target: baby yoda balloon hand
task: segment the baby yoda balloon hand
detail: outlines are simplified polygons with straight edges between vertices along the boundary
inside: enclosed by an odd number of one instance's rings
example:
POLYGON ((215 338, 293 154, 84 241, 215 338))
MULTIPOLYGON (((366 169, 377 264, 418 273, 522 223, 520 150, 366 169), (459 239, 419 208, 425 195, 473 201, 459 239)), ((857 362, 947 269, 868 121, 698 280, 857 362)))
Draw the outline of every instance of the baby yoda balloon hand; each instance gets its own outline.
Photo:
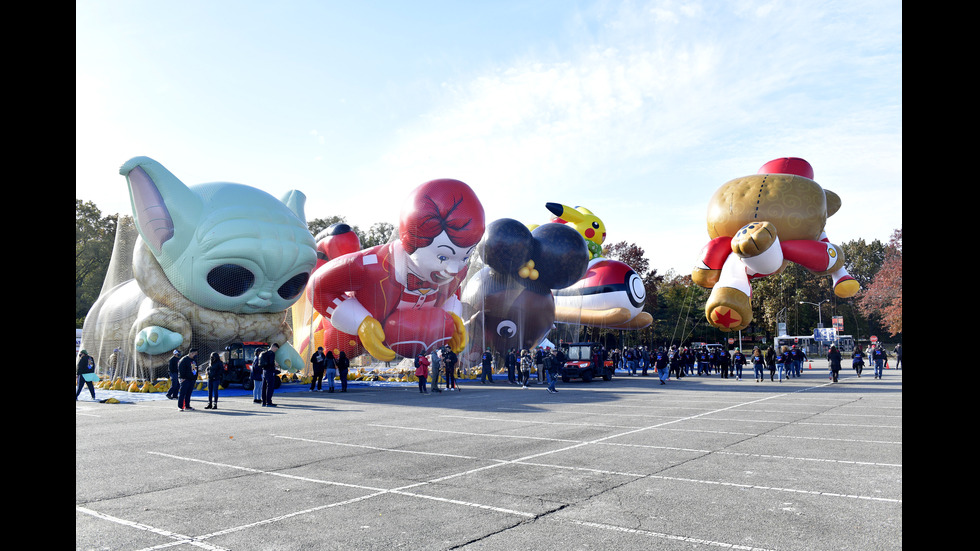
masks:
POLYGON ((751 287, 750 280, 778 273, 790 262, 796 263, 819 275, 832 275, 835 295, 845 299, 859 292, 859 284, 845 271, 843 251, 827 239, 824 228, 827 219, 841 207, 840 197, 832 191, 824 189, 813 180, 813 170, 807 161, 797 158, 780 158, 765 164, 757 174, 731 180, 716 190, 709 203, 707 221, 710 242, 702 249, 702 263, 693 270, 692 279, 701 286, 713 289, 705 308, 706 317, 710 324, 725 332, 744 329, 752 321, 751 287))
POLYGON ((139 352, 146 354, 153 355, 163 354, 180 347, 183 342, 183 337, 180 333, 171 331, 165 328, 157 326, 150 326, 142 329, 138 332, 135 344, 135 349, 139 352))

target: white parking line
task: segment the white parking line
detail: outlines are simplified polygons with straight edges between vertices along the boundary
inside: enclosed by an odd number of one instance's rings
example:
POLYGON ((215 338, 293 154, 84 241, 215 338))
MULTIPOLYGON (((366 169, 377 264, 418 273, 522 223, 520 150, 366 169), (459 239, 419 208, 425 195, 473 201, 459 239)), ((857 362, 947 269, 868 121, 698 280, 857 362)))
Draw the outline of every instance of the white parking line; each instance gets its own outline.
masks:
POLYGON ((173 542, 164 545, 151 548, 149 549, 157 549, 174 545, 189 544, 206 549, 217 551, 227 551, 223 548, 207 544, 194 537, 179 534, 140 523, 130 521, 95 511, 85 507, 77 506, 76 510, 83 513, 118 524, 132 528, 149 532, 173 539, 173 542))
MULTIPOLYGON (((406 431, 422 431, 487 438, 507 438, 551 441, 571 444, 557 449, 540 452, 512 460, 486 459, 463 455, 413 451, 275 435, 273 437, 317 443, 334 446, 352 446, 384 451, 487 461, 491 464, 451 474, 427 481, 390 489, 311 478, 152 451, 147 453, 176 460, 194 462, 224 468, 321 484, 341 486, 367 491, 366 495, 334 503, 330 503, 195 537, 179 534, 104 514, 85 507, 77 506, 78 511, 112 522, 172 538, 173 542, 152 548, 157 549, 186 543, 207 549, 222 550, 203 541, 220 535, 244 530, 325 509, 349 504, 388 494, 394 494, 476 508, 527 518, 536 518, 538 514, 428 495, 408 490, 502 466, 518 464, 548 468, 562 468, 614 475, 723 486, 877 501, 902 504, 902 499, 895 499, 743 484, 639 473, 618 472, 576 467, 560 467, 532 462, 533 459, 595 444, 624 445, 608 441, 648 430, 685 430, 675 428, 665 429, 666 426, 805 391, 797 390, 785 394, 775 395, 638 428, 586 441, 532 436, 491 434, 374 424, 368 426, 406 431)), ((748 550, 756 548, 603 524, 557 518, 555 522, 571 522, 585 526, 648 535, 654 537, 727 548, 748 550)), ((739 454, 722 450, 684 450, 706 454, 714 453, 760 457, 772 457, 752 454, 739 454)), ((731 433, 750 436, 792 437, 751 433, 731 433)), ((569 423, 552 422, 544 424, 565 425, 569 423)), ((466 419, 473 417, 457 416, 446 416, 466 419)), ((820 439, 825 440, 852 441, 844 439, 820 439)))

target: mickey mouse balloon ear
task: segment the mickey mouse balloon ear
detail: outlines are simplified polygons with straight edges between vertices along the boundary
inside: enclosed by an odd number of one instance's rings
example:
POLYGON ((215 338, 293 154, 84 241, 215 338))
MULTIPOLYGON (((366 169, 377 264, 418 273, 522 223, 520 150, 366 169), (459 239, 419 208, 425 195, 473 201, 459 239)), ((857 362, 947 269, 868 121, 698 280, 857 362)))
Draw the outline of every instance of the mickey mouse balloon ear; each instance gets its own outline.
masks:
POLYGON ((588 269, 589 255, 585 240, 579 232, 567 225, 555 223, 548 223, 537 227, 531 232, 534 242, 532 257, 535 262, 535 269, 540 273, 536 283, 549 289, 561 289, 572 285, 584 276, 588 269))
POLYGON ((814 179, 814 174, 812 166, 804 159, 796 157, 785 157, 770 161, 765 164, 759 169, 758 174, 787 174, 801 176, 810 179, 814 179))
POLYGON ((487 226, 484 238, 478 245, 478 253, 485 263, 497 272, 509 275, 516 275, 521 266, 525 264, 531 257, 533 242, 531 232, 525 225, 514 219, 502 218, 492 222, 487 226))

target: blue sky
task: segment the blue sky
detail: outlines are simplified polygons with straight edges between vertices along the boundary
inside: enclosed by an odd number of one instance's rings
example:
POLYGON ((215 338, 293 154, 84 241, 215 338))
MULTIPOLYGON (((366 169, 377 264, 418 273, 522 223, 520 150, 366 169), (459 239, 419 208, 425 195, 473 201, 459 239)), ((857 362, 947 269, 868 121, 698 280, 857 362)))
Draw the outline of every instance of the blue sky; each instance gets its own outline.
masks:
POLYGON ((605 221, 609 242, 630 241, 643 247, 653 268, 689 273, 707 239, 705 216, 708 198, 726 180, 755 173, 767 160, 786 156, 804 157, 813 165, 817 182, 841 195, 843 208, 826 223, 831 241, 888 239, 902 224, 902 14, 900 1, 593 1, 579 0, 383 1, 77 0, 76 5, 76 198, 94 202, 104 213, 129 212, 128 192, 117 167, 135 155, 156 158, 189 185, 217 181, 244 183, 279 196, 293 188, 307 194, 307 218, 341 215, 365 229, 375 222, 396 222, 401 201, 412 187, 434 178, 456 178, 471 184, 483 203, 489 220, 507 217, 534 224, 548 221, 547 201, 585 206, 605 221))

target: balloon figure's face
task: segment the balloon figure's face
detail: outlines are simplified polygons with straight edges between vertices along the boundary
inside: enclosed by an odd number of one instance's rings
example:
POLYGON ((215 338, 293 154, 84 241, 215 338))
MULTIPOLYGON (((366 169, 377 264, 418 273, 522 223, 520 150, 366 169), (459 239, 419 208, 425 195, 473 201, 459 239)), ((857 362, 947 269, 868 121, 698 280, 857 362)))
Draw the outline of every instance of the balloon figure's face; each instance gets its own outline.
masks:
POLYGON ((467 247, 456 245, 450 239, 445 231, 435 237, 430 245, 418 248, 409 255, 412 271, 421 278, 441 286, 447 283, 466 267, 475 245, 467 247))
POLYGON ((216 182, 188 187, 159 163, 149 158, 137 157, 124 164, 121 172, 127 177, 135 221, 141 237, 171 284, 178 292, 196 305, 213 310, 238 314, 276 313, 286 310, 299 298, 316 263, 316 248, 302 209, 306 197, 299 192, 290 192, 281 200, 255 188, 234 183, 216 182))

